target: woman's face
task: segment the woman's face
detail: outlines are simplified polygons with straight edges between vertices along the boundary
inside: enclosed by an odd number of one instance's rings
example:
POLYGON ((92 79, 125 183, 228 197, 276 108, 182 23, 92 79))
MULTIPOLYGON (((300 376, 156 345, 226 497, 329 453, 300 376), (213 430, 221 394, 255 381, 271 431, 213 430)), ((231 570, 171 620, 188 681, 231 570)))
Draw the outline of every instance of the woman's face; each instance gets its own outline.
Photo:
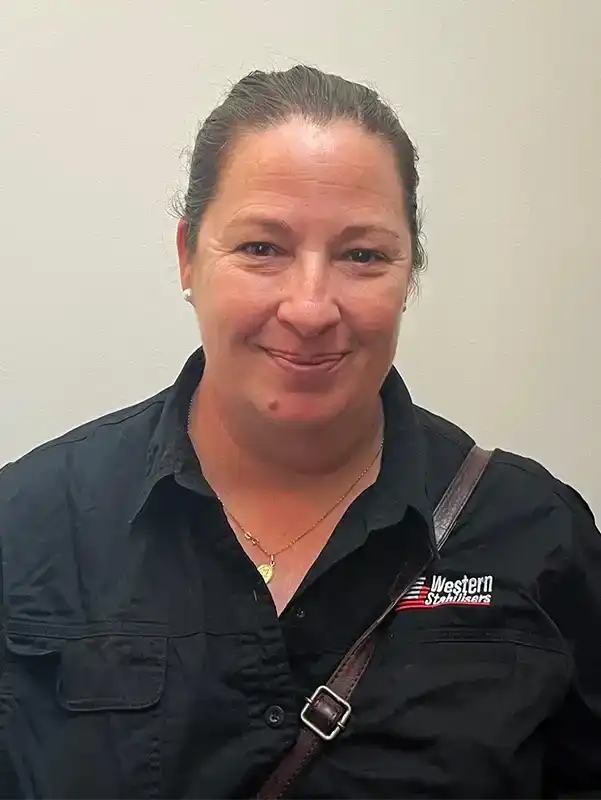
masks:
POLYGON ((235 144, 223 168, 216 196, 209 204, 200 226, 196 251, 191 258, 186 252, 183 223, 177 231, 182 287, 191 289, 206 356, 205 377, 220 395, 281 423, 320 424, 375 400, 394 357, 401 315, 411 278, 411 238, 404 207, 403 193, 391 147, 352 123, 339 122, 321 128, 297 119, 273 129, 246 135, 235 144))

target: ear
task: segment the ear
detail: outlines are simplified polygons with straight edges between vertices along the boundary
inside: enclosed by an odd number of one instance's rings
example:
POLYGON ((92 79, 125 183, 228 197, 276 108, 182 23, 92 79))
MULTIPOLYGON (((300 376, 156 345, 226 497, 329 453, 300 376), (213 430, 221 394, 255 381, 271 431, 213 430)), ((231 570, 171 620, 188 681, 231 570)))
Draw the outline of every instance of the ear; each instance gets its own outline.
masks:
POLYGON ((178 256, 181 288, 184 291, 191 288, 191 266, 187 243, 188 224, 185 220, 180 219, 177 226, 176 241, 178 256))

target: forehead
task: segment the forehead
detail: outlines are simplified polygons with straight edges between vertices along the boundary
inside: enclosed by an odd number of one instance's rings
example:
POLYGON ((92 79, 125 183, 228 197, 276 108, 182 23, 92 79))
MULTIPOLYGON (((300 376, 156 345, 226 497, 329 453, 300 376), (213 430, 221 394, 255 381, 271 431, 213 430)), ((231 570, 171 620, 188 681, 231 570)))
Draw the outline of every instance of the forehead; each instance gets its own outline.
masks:
POLYGON ((230 218, 250 206, 270 206, 289 213, 309 211, 313 214, 341 215, 360 212, 379 222, 392 225, 405 219, 403 192, 392 148, 388 143, 349 122, 336 122, 323 127, 301 120, 293 120, 275 128, 243 135, 233 147, 222 169, 214 208, 230 218))

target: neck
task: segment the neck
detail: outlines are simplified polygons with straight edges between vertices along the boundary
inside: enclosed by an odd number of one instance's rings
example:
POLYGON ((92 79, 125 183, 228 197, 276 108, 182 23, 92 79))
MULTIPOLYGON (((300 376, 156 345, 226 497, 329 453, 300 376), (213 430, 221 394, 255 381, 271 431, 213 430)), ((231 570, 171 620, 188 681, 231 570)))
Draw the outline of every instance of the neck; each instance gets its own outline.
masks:
POLYGON ((301 429, 270 422, 263 419, 248 419, 250 415, 232 408, 212 391, 210 383, 203 378, 198 388, 192 405, 190 417, 190 435, 206 477, 216 490, 217 486, 243 485, 246 489, 267 490, 297 490, 324 482, 326 478, 345 480, 361 471, 377 453, 383 434, 383 412, 379 396, 374 397, 373 402, 322 425, 301 429))

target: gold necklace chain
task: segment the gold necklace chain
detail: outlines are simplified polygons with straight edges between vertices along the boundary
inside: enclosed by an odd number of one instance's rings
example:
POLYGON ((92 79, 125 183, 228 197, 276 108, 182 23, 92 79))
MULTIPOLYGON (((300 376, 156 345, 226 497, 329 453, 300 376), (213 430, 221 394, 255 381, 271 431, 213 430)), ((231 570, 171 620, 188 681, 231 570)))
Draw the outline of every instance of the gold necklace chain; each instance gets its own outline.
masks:
MULTIPOLYGON (((273 552, 266 550, 257 537, 248 531, 227 508, 219 496, 217 498, 221 504, 225 514, 235 525, 243 535, 245 539, 262 552, 269 559, 268 563, 262 564, 256 567, 266 583, 270 582, 275 573, 276 557, 292 547, 303 538, 315 530, 349 495, 362 479, 371 469, 382 452, 384 441, 381 439, 378 449, 370 462, 347 489, 327 511, 308 528, 294 538, 283 547, 273 552)), ((191 420, 192 408, 194 400, 193 396, 189 407, 187 421, 187 432, 190 439, 191 420)))

